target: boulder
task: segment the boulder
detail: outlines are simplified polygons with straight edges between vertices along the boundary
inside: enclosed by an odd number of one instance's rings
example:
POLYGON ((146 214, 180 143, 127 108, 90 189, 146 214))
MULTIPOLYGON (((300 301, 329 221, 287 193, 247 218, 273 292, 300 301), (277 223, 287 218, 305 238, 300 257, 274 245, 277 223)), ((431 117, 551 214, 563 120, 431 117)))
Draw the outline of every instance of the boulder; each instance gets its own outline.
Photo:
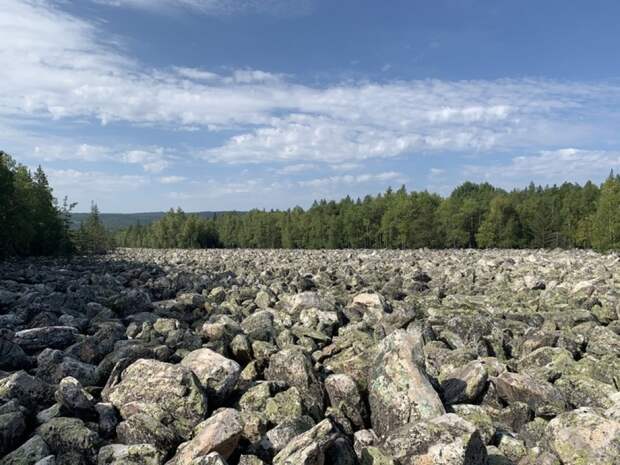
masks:
POLYGON ((240 375, 241 369, 238 363, 223 356, 218 353, 207 348, 203 348, 191 352, 185 356, 181 362, 181 365, 190 369, 196 376, 207 393, 210 398, 212 396, 219 401, 222 401, 231 393, 235 386, 240 375))
POLYGON ((383 440, 380 447, 401 465, 420 465, 424 464, 443 465, 487 465, 487 455, 486 448, 475 426, 454 414, 449 413, 429 420, 419 419, 394 430, 383 440))
POLYGON ((606 465, 617 465, 620 454, 620 422, 605 418, 592 408, 581 408, 560 415, 549 422, 545 432, 545 436, 549 447, 559 458, 563 465, 583 465, 587 464, 606 465))
POLYGON ((123 371, 117 379, 111 377, 102 394, 103 399, 116 407, 120 412, 125 421, 137 412, 147 412, 156 406, 167 418, 167 423, 182 439, 189 439, 193 428, 205 417, 207 410, 207 399, 195 375, 186 367, 153 360, 141 359, 133 363, 123 371))
POLYGON ((392 333, 381 342, 370 373, 368 382, 369 400, 372 427, 379 436, 385 437, 393 430, 412 422, 436 417, 444 414, 445 410, 438 395, 433 388, 421 364, 422 354, 421 335, 417 335, 401 330, 392 333))
POLYGON ((203 422, 196 427, 196 433, 191 441, 181 446, 172 461, 174 465, 190 465, 194 459, 205 456, 216 451, 222 457, 226 459, 234 452, 240 439, 243 428, 240 415, 236 410, 227 408, 218 411, 207 420, 203 422))
POLYGON ((33 465, 45 458, 51 453, 46 442, 38 435, 34 435, 27 441, 0 460, 0 465, 33 465))
POLYGON ((28 329, 16 332, 14 338, 14 342, 21 346, 26 352, 33 352, 47 348, 56 349, 64 349, 68 347, 76 341, 78 335, 78 331, 75 327, 65 326, 48 326, 43 327, 28 329))
POLYGON ((325 419, 311 429, 297 436, 290 441, 289 444, 276 455, 273 460, 273 465, 321 465, 325 463, 325 454, 328 447, 332 445, 339 436, 337 429, 329 419, 325 419))
POLYGON ((271 356, 267 370, 265 372, 265 379, 275 381, 280 381, 291 387, 296 387, 302 396, 305 408, 313 418, 318 419, 322 417, 324 406, 324 400, 322 388, 316 373, 308 356, 300 350, 296 348, 288 348, 278 352, 271 356))
POLYGON ((539 416, 554 416, 563 412, 566 408, 566 403, 560 391, 551 384, 543 380, 537 379, 525 374, 505 372, 496 377, 491 379, 495 387, 500 398, 509 403, 517 401, 526 403, 535 414, 539 416))
POLYGON ((161 465, 163 462, 163 457, 160 451, 150 444, 135 444, 131 445, 115 444, 111 444, 101 448, 98 454, 97 465, 161 465))

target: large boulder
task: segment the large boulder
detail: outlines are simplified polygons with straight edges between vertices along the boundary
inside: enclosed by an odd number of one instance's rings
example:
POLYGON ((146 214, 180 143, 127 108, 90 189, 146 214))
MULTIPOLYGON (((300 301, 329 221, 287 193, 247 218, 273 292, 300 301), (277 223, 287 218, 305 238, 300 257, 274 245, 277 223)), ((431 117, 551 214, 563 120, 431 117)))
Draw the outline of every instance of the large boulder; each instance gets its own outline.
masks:
POLYGON ((111 377, 109 383, 104 390, 102 396, 104 400, 114 405, 120 412, 122 417, 126 419, 139 412, 148 414, 155 409, 161 412, 165 418, 166 424, 172 428, 181 438, 188 439, 194 427, 204 419, 207 411, 207 399, 196 377, 188 368, 155 360, 141 359, 133 363, 122 372, 117 379, 111 377))
POLYGON ((539 416, 554 416, 563 412, 566 408, 566 403, 560 391, 551 384, 543 380, 537 379, 525 374, 505 372, 496 377, 491 379, 500 398, 509 403, 516 402, 516 401, 526 403, 535 414, 539 416))
POLYGON ((620 422, 603 417, 596 410, 588 408, 581 408, 576 410, 564 413, 550 421, 546 428, 545 435, 549 447, 560 459, 563 465, 583 465, 587 464, 606 465, 618 465, 620 456, 620 422))
POLYGON ((95 461, 96 452, 100 439, 96 433, 88 428, 86 426, 82 420, 76 418, 56 417, 45 423, 37 429, 37 432, 47 444, 51 450, 57 457, 62 464, 89 465, 95 461))
POLYGON ((33 465, 48 456, 50 452, 48 445, 39 435, 34 435, 34 436, 0 460, 0 465, 33 465))
POLYGON ((76 341, 78 335, 78 331, 75 327, 67 326, 48 326, 43 327, 28 329, 16 332, 14 338, 14 342, 21 346, 25 351, 30 352, 41 350, 46 348, 57 349, 65 349, 76 341))
POLYGON ((200 457, 206 456, 211 453, 216 452, 226 460, 235 450, 239 441, 243 427, 239 413, 235 409, 226 408, 218 411, 207 420, 203 422, 196 427, 197 432, 191 441, 181 446, 172 461, 173 465, 191 465, 193 460, 200 457))
POLYGON ((322 387, 316 373, 308 356, 303 352, 296 348, 287 348, 272 355, 269 362, 269 366, 265 372, 265 376, 267 380, 278 381, 285 382, 288 386, 297 388, 302 396, 307 411, 316 419, 322 418, 324 408, 324 397, 322 387))
POLYGON ((438 395, 427 377, 422 364, 422 343, 420 334, 409 333, 403 330, 399 330, 392 333, 381 342, 370 373, 368 384, 371 419, 372 427, 379 436, 386 436, 393 430, 412 422, 436 417, 444 414, 445 410, 438 395))
POLYGON ((97 465, 161 465, 163 461, 163 457, 160 451, 150 444, 135 444, 131 445, 115 444, 111 444, 101 448, 98 454, 97 465))
POLYGON ((475 426, 454 414, 446 414, 429 420, 417 420, 390 432, 381 444, 381 448, 397 461, 401 465, 423 465, 427 464, 440 465, 487 465, 487 455, 486 448, 475 426))
POLYGON ((24 371, 19 371, 9 376, 0 380, 0 400, 7 401, 13 399, 17 400, 20 404, 32 410, 38 411, 43 407, 48 406, 52 404, 54 391, 52 386, 36 377, 30 375, 24 371))
POLYGON ((222 401, 231 393, 235 386, 240 375, 241 369, 238 363, 225 357, 214 351, 207 348, 203 348, 191 352, 185 356, 180 364, 190 369, 196 376, 207 393, 209 397, 213 396, 217 400, 222 401))
POLYGON ((287 446, 276 455, 273 460, 273 465, 323 465, 325 462, 325 454, 327 450, 335 441, 339 436, 338 430, 329 419, 325 419, 314 427, 292 439, 287 446))

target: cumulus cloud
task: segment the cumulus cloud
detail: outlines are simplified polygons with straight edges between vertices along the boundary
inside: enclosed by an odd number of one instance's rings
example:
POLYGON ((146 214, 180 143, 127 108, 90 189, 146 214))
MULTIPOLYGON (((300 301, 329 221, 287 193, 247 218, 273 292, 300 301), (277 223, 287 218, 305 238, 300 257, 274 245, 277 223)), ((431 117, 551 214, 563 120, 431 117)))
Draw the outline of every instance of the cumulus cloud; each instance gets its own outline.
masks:
POLYGON ((384 172, 374 174, 368 173, 353 175, 348 175, 332 176, 312 179, 310 180, 299 181, 298 184, 300 187, 323 188, 333 186, 361 184, 369 183, 404 182, 405 180, 401 174, 396 172, 384 172))
POLYGON ((165 176, 159 178, 159 182, 162 184, 175 184, 183 182, 187 180, 187 178, 182 176, 165 176))
MULTIPOLYGON (((197 68, 148 69, 128 56, 118 45, 105 39, 99 26, 59 9, 58 3, 44 0, 5 0, 0 16, 3 39, 0 43, 0 78, 4 90, 0 95, 0 124, 10 125, 23 120, 99 121, 102 125, 117 121, 136 126, 152 125, 159 128, 216 131, 226 129, 226 140, 218 146, 194 152, 198 156, 215 163, 261 163, 279 161, 293 164, 322 162, 335 166, 360 163, 365 160, 403 156, 420 153, 493 153, 531 148, 551 148, 585 145, 601 135, 602 130, 593 118, 603 115, 610 125, 620 119, 616 108, 620 102, 620 86, 612 84, 591 84, 542 80, 448 81, 431 80, 399 81, 384 83, 350 82, 318 87, 301 84, 288 77, 251 69, 233 70, 224 74, 197 68)), ((156 152, 149 155, 130 153, 121 156, 127 163, 141 163, 147 172, 161 172, 170 162, 156 152)), ((226 1, 160 0, 159 4, 182 5, 200 9, 226 1)), ((146 0, 109 0, 118 5, 146 6, 146 0)), ((105 156, 89 149, 82 154, 83 158, 105 156)))
POLYGON ((85 191, 95 193, 107 193, 114 194, 119 192, 134 191, 138 190, 148 184, 148 180, 145 176, 127 175, 119 175, 96 171, 83 171, 71 169, 66 170, 52 169, 48 169, 47 173, 51 183, 57 189, 64 193, 81 193, 85 191))
POLYGON ((493 181, 499 181, 509 185, 534 179, 547 182, 559 182, 570 179, 578 181, 601 178, 608 173, 610 169, 620 170, 620 151, 587 150, 572 148, 562 148, 564 149, 539 151, 539 154, 513 157, 509 163, 480 166, 467 166, 465 171, 468 175, 493 181))

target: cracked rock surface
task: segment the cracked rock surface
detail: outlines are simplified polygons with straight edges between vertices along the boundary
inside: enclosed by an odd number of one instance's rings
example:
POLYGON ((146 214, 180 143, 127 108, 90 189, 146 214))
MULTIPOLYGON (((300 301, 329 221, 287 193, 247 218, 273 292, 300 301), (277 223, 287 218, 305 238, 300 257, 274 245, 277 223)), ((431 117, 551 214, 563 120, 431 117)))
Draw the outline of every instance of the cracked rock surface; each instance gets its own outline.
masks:
POLYGON ((396 251, 176 250, 120 249, 106 256, 66 261, 40 259, 0 262, 0 465, 384 465, 620 465, 620 255, 583 251, 487 250, 396 251))

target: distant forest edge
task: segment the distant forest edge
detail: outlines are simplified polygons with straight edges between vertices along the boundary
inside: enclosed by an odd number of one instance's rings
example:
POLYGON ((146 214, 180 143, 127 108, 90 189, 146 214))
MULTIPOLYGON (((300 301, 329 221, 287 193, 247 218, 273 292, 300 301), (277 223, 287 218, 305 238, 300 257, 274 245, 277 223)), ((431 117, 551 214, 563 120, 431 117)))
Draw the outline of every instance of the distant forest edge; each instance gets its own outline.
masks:
POLYGON ((66 198, 61 205, 54 197, 45 173, 40 167, 33 173, 0 150, 0 256, 59 255, 102 253, 115 246, 165 248, 419 248, 423 247, 436 248, 592 248, 603 251, 620 249, 620 176, 612 173, 600 186, 592 182, 582 185, 570 183, 544 187, 531 184, 525 188, 506 191, 485 183, 464 182, 447 197, 427 192, 408 192, 404 187, 361 199, 345 198, 339 201, 316 201, 307 211, 299 207, 286 210, 188 214, 179 209, 170 211, 155 218, 147 218, 140 215, 107 215, 113 217, 128 217, 137 223, 116 230, 121 221, 104 226, 105 215, 100 214, 96 205, 92 204, 91 213, 81 217, 71 214, 73 206, 66 198), (79 228, 72 227, 76 218, 80 218, 79 228))
MULTIPOLYGON (((166 212, 163 211, 159 212, 129 213, 100 213, 100 220, 105 228, 111 231, 115 231, 139 224, 145 225, 149 225, 165 216, 166 212)), ((80 225, 89 217, 90 213, 81 213, 71 212, 72 229, 78 229, 80 225)), ((215 215, 228 212, 203 211, 192 213, 206 219, 211 218, 215 215)))
POLYGON ((125 247, 183 248, 358 248, 594 248, 598 250, 620 250, 620 177, 612 172, 601 186, 588 182, 582 186, 571 183, 544 187, 531 184, 523 189, 516 189, 509 192, 486 183, 479 184, 464 182, 446 198, 427 192, 408 192, 404 186, 397 190, 388 189, 385 193, 360 199, 345 198, 339 201, 317 201, 307 210, 298 207, 284 211, 253 210, 243 214, 220 214, 208 219, 174 209, 150 225, 135 225, 115 233, 115 244, 125 247))

